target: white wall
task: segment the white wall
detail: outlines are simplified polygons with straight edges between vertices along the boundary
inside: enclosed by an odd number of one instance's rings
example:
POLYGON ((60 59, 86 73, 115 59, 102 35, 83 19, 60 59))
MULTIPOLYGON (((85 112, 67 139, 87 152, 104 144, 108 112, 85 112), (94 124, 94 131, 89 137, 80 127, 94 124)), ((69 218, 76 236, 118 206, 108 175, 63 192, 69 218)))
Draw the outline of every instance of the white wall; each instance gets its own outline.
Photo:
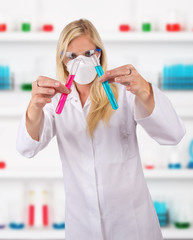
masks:
POLYGON ((8 19, 10 29, 17 29, 20 22, 25 19, 31 19, 34 24, 35 30, 42 21, 50 21, 56 25, 56 29, 60 30, 70 21, 81 18, 87 18, 95 24, 99 31, 116 31, 119 24, 125 21, 130 22, 134 28, 139 28, 140 21, 148 20, 152 21, 155 29, 163 29, 163 23, 168 20, 168 16, 172 10, 176 10, 177 16, 183 23, 187 29, 193 29, 193 23, 192 8, 193 2, 190 0, 186 0, 182 1, 178 0, 125 0, 114 1, 108 0, 100 0, 96 1, 86 0, 73 0, 69 1, 63 0, 0 0, 0 13, 4 15, 4 17, 8 19))

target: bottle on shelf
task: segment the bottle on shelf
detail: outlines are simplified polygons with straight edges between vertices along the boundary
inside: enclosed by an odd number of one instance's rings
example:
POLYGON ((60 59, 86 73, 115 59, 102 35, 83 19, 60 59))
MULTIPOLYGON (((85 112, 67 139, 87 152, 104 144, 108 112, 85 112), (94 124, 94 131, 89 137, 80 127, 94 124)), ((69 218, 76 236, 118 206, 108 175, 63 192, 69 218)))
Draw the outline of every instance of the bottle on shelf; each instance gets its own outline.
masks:
POLYGON ((185 201, 181 200, 182 201, 178 201, 178 204, 176 210, 176 218, 174 222, 174 226, 179 229, 185 229, 190 227, 191 226, 190 211, 191 213, 190 209, 190 205, 185 201))
POLYGON ((0 13, 0 32, 6 32, 7 30, 7 24, 5 19, 3 15, 0 13))
POLYGON ((151 23, 152 22, 143 22, 142 25, 142 31, 145 32, 150 32, 152 30, 151 23))
POLYGON ((189 153, 190 159, 188 163, 188 166, 186 166, 190 169, 193 169, 193 139, 192 139, 189 145, 189 153))
POLYGON ((25 17, 24 15, 22 19, 21 17, 20 23, 21 25, 20 26, 20 30, 23 32, 31 32, 32 28, 32 18, 29 16, 25 15, 25 17))
POLYGON ((45 23, 44 25, 43 23, 42 30, 44 32, 53 32, 54 30, 54 25, 50 23, 45 23))
POLYGON ((123 23, 119 25, 119 31, 122 32, 129 32, 131 29, 130 25, 126 23, 123 23))
POLYGON ((24 211, 23 213, 24 208, 23 201, 22 201, 19 199, 15 198, 15 200, 13 197, 12 202, 13 200, 11 208, 9 210, 10 218, 9 227, 12 229, 19 230, 24 228, 25 227, 24 220, 24 211))
POLYGON ((175 64, 165 65, 163 68, 161 85, 162 89, 167 90, 192 90, 193 88, 193 64, 189 64, 177 63, 179 64, 175 64))
POLYGON ((7 168, 6 167, 6 162, 1 160, 0 161, 0 170, 3 169, 7 168))
POLYGON ((141 20, 141 31, 144 32, 151 32, 152 30, 152 21, 150 17, 148 16, 144 16, 141 20))
POLYGON ((147 151, 144 153, 143 160, 144 158, 143 163, 143 165, 145 169, 151 170, 155 168, 154 155, 154 151, 147 151))
POLYGON ((6 207, 5 200, 1 195, 0 204, 0 230, 5 228, 6 226, 6 217, 7 213, 6 215, 7 211, 6 213, 7 208, 6 207))
POLYGON ((33 227, 35 222, 35 203, 34 199, 35 197, 35 193, 32 189, 28 194, 29 194, 28 199, 29 197, 28 202, 29 203, 28 210, 28 225, 31 227, 33 227))
POLYGON ((168 225, 169 220, 168 216, 168 212, 166 204, 166 202, 162 202, 154 201, 154 205, 158 218, 159 222, 161 227, 164 227, 168 225))
POLYGON ((65 229, 65 212, 64 208, 65 204, 64 198, 60 195, 56 195, 55 197, 54 195, 53 206, 53 222, 52 227, 57 230, 64 229, 65 229))
POLYGON ((179 153, 175 151, 175 152, 172 153, 169 160, 168 167, 170 169, 181 169, 182 165, 181 167, 181 162, 179 160, 179 153))
POLYGON ((0 90, 10 90, 12 88, 11 77, 10 68, 8 64, 7 63, 3 63, 1 64, 0 65, 0 90))
POLYGON ((42 222, 44 227, 47 227, 49 224, 49 213, 48 198, 48 190, 47 192, 46 190, 42 192, 43 203, 42 206, 42 222))
POLYGON ((169 14, 167 22, 165 28, 167 32, 177 32, 182 31, 182 25, 179 20, 179 16, 178 18, 177 13, 176 11, 171 11, 169 14))

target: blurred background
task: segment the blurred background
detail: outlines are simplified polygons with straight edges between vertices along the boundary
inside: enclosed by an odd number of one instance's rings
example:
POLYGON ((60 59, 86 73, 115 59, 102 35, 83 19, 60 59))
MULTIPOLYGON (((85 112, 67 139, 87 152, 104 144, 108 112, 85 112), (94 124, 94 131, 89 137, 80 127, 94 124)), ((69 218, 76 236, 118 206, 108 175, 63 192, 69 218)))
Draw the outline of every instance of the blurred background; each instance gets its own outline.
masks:
POLYGON ((55 139, 53 139, 46 149, 41 152, 33 159, 25 159, 17 153, 15 146, 18 124, 29 102, 32 82, 40 75, 55 78, 55 61, 56 47, 60 32, 67 23, 80 18, 86 18, 93 22, 100 34, 106 48, 109 69, 126 64, 133 64, 144 78, 161 89, 169 98, 186 126, 187 132, 183 140, 176 146, 159 146, 154 140, 149 138, 139 125, 137 129, 142 161, 146 178, 163 233, 164 239, 193 239, 193 91, 193 0, 121 0, 117 1, 103 0, 94 1, 88 0, 0 0, 0 239, 65 239, 65 220, 64 215, 65 197, 62 178, 62 169, 55 139))

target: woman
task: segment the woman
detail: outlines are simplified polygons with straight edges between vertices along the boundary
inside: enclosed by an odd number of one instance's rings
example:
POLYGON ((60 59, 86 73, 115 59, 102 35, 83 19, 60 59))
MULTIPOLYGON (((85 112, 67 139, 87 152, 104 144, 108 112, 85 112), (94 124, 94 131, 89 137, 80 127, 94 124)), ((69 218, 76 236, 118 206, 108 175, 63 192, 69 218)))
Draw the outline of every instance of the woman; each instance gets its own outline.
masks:
POLYGON ((57 138, 63 170, 66 198, 66 240, 124 240, 128 239, 135 240, 163 240, 157 217, 145 180, 141 163, 136 135, 136 125, 140 124, 152 138, 161 144, 175 145, 184 137, 185 131, 181 121, 176 114, 169 100, 158 89, 147 82, 132 65, 122 66, 106 72, 99 81, 93 66, 87 61, 92 54, 96 54, 104 70, 106 70, 106 56, 102 42, 94 26, 87 20, 82 19, 68 24, 61 33, 57 49, 57 71, 59 81, 41 76, 33 83, 32 96, 26 113, 22 119, 18 133, 17 148, 20 153, 27 157, 32 157, 45 147, 55 135, 57 138), (67 78, 68 72, 74 61, 79 58, 81 61, 71 91, 62 84, 67 78), (115 112, 112 108, 101 83, 106 80, 111 82, 111 88, 120 106, 115 112), (61 115, 54 114, 60 96, 59 92, 69 94, 61 115))

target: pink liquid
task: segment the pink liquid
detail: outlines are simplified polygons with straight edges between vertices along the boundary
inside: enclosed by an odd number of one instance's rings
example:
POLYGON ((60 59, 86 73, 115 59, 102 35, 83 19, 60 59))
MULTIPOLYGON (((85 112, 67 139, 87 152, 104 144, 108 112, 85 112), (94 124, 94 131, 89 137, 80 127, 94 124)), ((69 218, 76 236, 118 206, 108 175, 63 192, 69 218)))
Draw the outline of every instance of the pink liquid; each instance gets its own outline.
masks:
MULTIPOLYGON (((68 94, 62 93, 60 99, 56 108, 56 112, 57 114, 61 114, 62 111, 67 98, 68 94)), ((68 75, 68 76, 65 86, 70 89, 72 85, 75 75, 68 75)))
POLYGON ((48 218, 48 204, 47 206, 46 204, 42 206, 42 214, 43 226, 48 226, 49 223, 48 218))

